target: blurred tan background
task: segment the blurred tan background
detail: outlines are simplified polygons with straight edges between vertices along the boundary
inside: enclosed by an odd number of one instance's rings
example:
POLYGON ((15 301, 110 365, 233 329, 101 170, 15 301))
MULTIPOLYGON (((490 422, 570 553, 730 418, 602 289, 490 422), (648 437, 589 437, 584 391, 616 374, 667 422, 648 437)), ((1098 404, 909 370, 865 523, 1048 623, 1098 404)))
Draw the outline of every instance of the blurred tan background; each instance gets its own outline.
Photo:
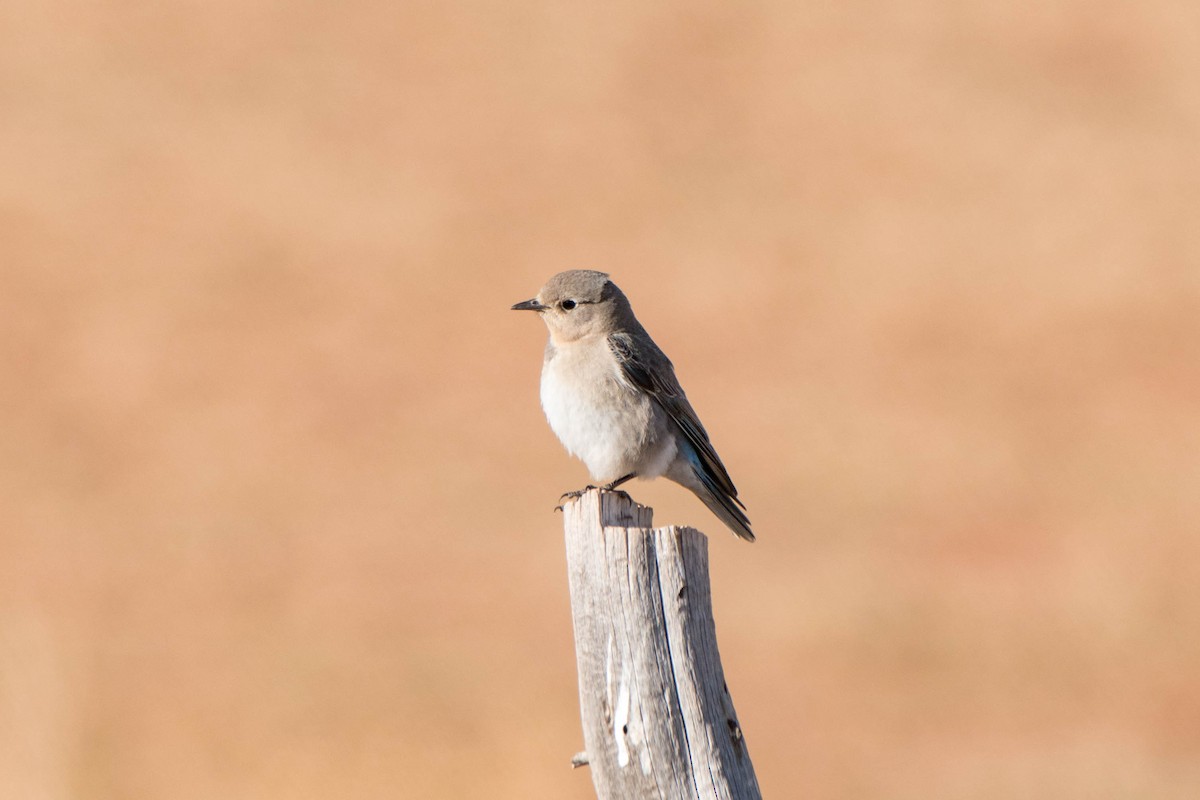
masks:
POLYGON ((681 488, 634 483, 661 523, 691 523, 711 533, 716 613, 725 666, 764 791, 771 798, 1196 798, 1200 789, 1200 8, 1193 1, 1004 3, 986 2, 561 4, 7 3, 0 17, 0 796, 7 798, 592 798, 590 776, 567 766, 581 742, 557 495, 587 480, 546 428, 536 399, 544 329, 507 309, 561 268, 610 270, 668 353, 743 493, 761 540, 742 545, 681 488))

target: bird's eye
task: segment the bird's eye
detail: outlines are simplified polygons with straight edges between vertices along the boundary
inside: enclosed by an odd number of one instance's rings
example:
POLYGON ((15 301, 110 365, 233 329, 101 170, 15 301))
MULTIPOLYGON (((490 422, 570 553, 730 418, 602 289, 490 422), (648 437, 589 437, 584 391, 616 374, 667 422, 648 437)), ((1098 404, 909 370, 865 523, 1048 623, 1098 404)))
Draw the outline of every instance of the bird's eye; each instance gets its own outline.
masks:
POLYGON ((577 306, 576 301, 568 299, 564 300, 560 303, 560 307, 564 310, 568 311, 573 309, 577 306))

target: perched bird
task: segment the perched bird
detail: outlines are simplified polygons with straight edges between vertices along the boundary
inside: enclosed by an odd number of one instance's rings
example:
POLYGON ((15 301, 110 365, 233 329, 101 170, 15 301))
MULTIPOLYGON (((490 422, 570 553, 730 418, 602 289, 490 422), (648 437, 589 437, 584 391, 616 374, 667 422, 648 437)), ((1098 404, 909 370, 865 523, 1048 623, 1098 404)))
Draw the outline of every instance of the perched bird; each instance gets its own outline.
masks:
POLYGON ((605 273, 589 270, 571 270, 553 276, 535 298, 515 304, 511 309, 536 311, 550 330, 541 379, 540 399, 549 424, 568 451, 585 463, 592 477, 610 491, 634 477, 649 479, 664 476, 690 490, 739 537, 752 542, 755 538, 734 485, 675 376, 672 364, 637 320, 627 298, 605 273))

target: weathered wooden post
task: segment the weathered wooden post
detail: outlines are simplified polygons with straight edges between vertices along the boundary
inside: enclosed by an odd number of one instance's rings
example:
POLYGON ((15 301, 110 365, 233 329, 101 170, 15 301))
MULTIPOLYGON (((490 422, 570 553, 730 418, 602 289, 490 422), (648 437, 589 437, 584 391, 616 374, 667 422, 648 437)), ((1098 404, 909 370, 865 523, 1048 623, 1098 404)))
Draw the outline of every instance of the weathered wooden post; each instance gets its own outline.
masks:
POLYGON ((652 529, 652 509, 633 503, 624 493, 592 490, 564 505, 564 520, 585 749, 572 763, 589 764, 599 800, 676 800, 682 798, 745 800, 761 798, 755 774, 723 675, 712 618, 706 537, 696 529, 675 527, 652 529))

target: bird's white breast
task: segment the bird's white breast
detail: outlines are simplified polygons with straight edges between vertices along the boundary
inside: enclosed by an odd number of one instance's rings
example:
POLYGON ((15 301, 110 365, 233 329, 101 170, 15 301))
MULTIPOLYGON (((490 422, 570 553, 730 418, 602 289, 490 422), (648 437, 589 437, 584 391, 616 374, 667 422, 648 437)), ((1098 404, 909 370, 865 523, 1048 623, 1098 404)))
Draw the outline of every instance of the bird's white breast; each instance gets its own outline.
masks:
POLYGON ((631 473, 651 478, 661 473, 674 455, 674 446, 668 456, 662 445, 674 443, 655 435, 652 400, 623 381, 619 367, 603 339, 555 348, 545 362, 541 382, 541 402, 550 426, 569 452, 584 461, 595 481, 610 481, 631 473))

